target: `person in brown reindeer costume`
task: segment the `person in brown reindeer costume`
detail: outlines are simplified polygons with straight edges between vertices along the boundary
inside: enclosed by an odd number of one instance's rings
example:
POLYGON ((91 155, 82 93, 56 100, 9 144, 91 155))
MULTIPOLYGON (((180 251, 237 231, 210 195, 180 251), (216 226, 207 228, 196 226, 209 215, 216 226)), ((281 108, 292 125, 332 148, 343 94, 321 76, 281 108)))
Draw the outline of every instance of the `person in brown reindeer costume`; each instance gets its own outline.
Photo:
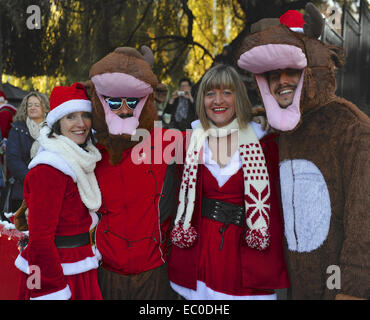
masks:
POLYGON ((287 262, 291 282, 290 297, 294 299, 343 299, 370 298, 370 163, 370 119, 352 103, 335 95, 335 81, 334 68, 344 66, 344 57, 341 49, 324 43, 317 39, 322 33, 323 19, 317 9, 310 2, 306 7, 304 16, 299 18, 299 12, 289 12, 282 16, 279 24, 246 36, 240 48, 238 66, 254 74, 270 125, 280 133, 279 139, 281 192, 284 216, 287 262), (301 25, 291 25, 292 21, 301 21, 301 25), (289 27, 303 27, 304 32, 289 27))
POLYGON ((162 158, 165 148, 171 143, 170 139, 165 139, 165 130, 160 127, 154 128, 154 122, 157 118, 157 112, 154 102, 154 93, 159 82, 151 69, 154 59, 151 50, 147 47, 143 46, 140 52, 133 48, 125 47, 118 48, 93 65, 90 71, 90 93, 93 110, 93 126, 103 159, 96 165, 96 175, 102 194, 101 218, 96 231, 96 245, 102 257, 102 265, 99 270, 99 282, 104 299, 171 299, 177 297, 168 284, 167 267, 168 236, 172 213, 176 212, 176 180, 172 178, 176 173, 174 165, 169 165, 169 159, 162 158), (141 130, 149 133, 143 140, 141 145, 135 135, 141 130))

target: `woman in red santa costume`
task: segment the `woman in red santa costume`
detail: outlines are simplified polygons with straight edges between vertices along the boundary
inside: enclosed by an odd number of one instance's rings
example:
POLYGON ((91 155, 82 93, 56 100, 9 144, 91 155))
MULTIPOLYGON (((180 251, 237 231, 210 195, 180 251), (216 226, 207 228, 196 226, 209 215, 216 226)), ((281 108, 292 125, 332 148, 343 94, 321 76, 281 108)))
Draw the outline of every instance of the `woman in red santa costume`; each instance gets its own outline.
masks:
POLYGON ((197 100, 197 111, 200 121, 194 125, 186 155, 180 192, 178 210, 171 236, 174 245, 169 258, 169 276, 172 288, 186 299, 196 300, 219 299, 276 299, 275 289, 288 287, 289 283, 283 257, 282 236, 282 225, 279 198, 278 173, 278 150, 273 135, 266 136, 258 124, 251 122, 251 107, 244 84, 233 67, 221 65, 210 69, 203 78, 199 88, 197 100))
POLYGON ((19 299, 45 299, 49 300, 60 299, 102 299, 97 279, 97 271, 99 260, 95 247, 91 245, 90 234, 98 221, 95 211, 101 206, 101 195, 94 172, 96 162, 101 159, 101 155, 91 140, 91 104, 87 97, 85 87, 78 82, 69 87, 55 87, 50 96, 50 113, 46 116, 47 124, 40 131, 39 141, 41 146, 38 153, 29 165, 30 170, 25 179, 24 194, 28 209, 29 241, 27 246, 16 259, 15 264, 22 272, 20 284, 19 299))

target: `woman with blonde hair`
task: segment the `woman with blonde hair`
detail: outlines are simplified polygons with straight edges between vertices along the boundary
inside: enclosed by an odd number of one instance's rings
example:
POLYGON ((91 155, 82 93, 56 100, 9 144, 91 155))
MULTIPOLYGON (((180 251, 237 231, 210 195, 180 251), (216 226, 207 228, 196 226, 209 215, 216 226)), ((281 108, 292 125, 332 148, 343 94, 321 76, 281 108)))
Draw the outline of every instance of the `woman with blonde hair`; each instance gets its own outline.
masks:
POLYGON ((39 148, 39 144, 37 140, 39 136, 41 127, 49 110, 49 100, 44 94, 34 91, 27 94, 23 99, 14 118, 7 142, 6 155, 6 159, 7 167, 11 176, 15 179, 15 183, 12 192, 11 208, 13 212, 19 208, 23 199, 23 185, 25 177, 29 170, 28 165, 31 160, 36 154, 39 148))
POLYGON ((189 145, 187 149, 179 197, 179 205, 171 236, 173 245, 169 260, 169 276, 172 288, 186 299, 196 300, 219 299, 277 299, 274 289, 287 287, 289 283, 283 257, 282 234, 282 224, 278 193, 278 150, 273 136, 266 136, 260 125, 251 121, 252 112, 246 89, 239 75, 232 66, 219 65, 210 69, 202 79, 197 96, 197 110, 199 121, 194 123, 189 145))

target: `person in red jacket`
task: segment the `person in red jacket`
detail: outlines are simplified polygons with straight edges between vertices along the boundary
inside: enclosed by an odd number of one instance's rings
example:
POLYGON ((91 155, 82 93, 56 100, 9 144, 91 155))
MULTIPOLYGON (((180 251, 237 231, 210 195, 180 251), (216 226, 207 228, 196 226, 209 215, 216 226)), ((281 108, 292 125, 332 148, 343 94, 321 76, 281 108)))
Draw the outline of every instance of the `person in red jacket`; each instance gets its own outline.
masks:
POLYGON ((18 110, 12 105, 8 103, 7 98, 3 91, 0 90, 0 131, 1 135, 0 142, 1 140, 0 151, 0 161, 1 169, 4 173, 0 173, 4 175, 5 179, 9 178, 10 173, 7 169, 5 158, 6 144, 13 120, 14 117, 18 110))
POLYGON ((7 99, 5 94, 1 91, 0 92, 0 126, 1 134, 2 138, 8 138, 8 135, 11 128, 11 124, 13 120, 14 115, 16 114, 17 110, 14 106, 8 103, 7 104, 7 99))
MULTIPOLYGON (((154 92, 159 82, 150 67, 154 61, 152 51, 147 47, 142 47, 142 53, 133 48, 123 47, 116 49, 93 65, 90 71, 91 85, 91 97, 93 109, 93 124, 102 158, 95 171, 102 194, 101 219, 96 230, 96 240, 97 248, 102 256, 102 265, 99 269, 99 282, 104 299, 171 299, 176 297, 169 284, 166 265, 169 243, 169 230, 173 215, 176 211, 176 168, 169 160, 165 152, 173 141, 167 131, 159 127, 154 127, 154 122, 157 118, 157 112, 154 102, 154 92)), ((177 132, 178 135, 182 141, 182 132, 177 132)))
POLYGON ((48 124, 42 128, 38 140, 41 146, 37 155, 29 164, 30 170, 25 179, 24 186, 24 194, 29 212, 28 217, 29 243, 16 259, 15 264, 22 272, 20 284, 19 299, 76 300, 102 299, 97 277, 97 270, 100 258, 90 239, 90 235, 99 219, 95 212, 101 206, 101 195, 94 171, 96 163, 102 157, 91 141, 91 103, 87 97, 85 87, 78 82, 69 87, 54 87, 50 99, 50 111, 46 119, 48 124))
POLYGON ((169 259, 169 278, 173 289, 186 299, 192 300, 225 299, 276 299, 275 289, 288 287, 289 283, 283 255, 283 227, 279 200, 278 169, 278 150, 273 136, 266 136, 259 125, 251 121, 251 107, 244 84, 235 69, 231 66, 219 65, 209 70, 203 78, 198 91, 197 102, 198 123, 193 123, 193 129, 186 155, 179 197, 179 205, 171 236, 173 245, 169 259))

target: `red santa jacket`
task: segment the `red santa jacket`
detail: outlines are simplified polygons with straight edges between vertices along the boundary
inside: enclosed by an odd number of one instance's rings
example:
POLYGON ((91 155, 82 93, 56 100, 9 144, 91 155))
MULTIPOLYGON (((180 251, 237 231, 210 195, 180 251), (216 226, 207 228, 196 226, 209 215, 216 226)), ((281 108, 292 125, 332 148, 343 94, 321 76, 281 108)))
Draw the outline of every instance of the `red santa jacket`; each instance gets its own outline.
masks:
MULTIPOLYGON (((242 255, 241 264, 243 285, 245 288, 258 289, 271 289, 286 288, 290 286, 284 259, 283 244, 283 228, 281 210, 278 159, 278 149, 274 135, 269 135, 260 140, 265 157, 271 183, 271 192, 270 196, 271 206, 269 231, 271 235, 271 244, 266 250, 260 251, 248 247, 244 240, 240 238, 240 254, 242 255)), ((169 272, 169 277, 172 282, 184 287, 196 290, 199 249, 199 241, 197 241, 193 247, 182 249, 176 246, 172 246, 171 252, 168 264, 169 272)), ((201 221, 202 178, 202 166, 200 166, 197 174, 198 184, 197 182, 196 201, 192 220, 192 224, 198 231, 201 221)))
POLYGON ((71 293, 65 276, 79 274, 98 267, 98 258, 95 254, 95 249, 90 244, 74 248, 57 248, 55 244, 55 236, 71 236, 89 232, 93 222, 92 216, 81 200, 76 184, 70 176, 49 165, 39 164, 30 170, 25 179, 24 188, 24 195, 28 206, 29 242, 27 246, 16 259, 15 264, 20 270, 28 274, 36 275, 36 271, 31 267, 38 266, 41 277, 40 289, 31 289, 31 298, 47 297, 49 299, 69 299, 71 293))
POLYGON ((150 132, 150 136, 146 138, 143 143, 123 152, 121 162, 114 166, 109 163, 109 156, 104 147, 100 147, 102 159, 97 165, 95 172, 102 195, 102 205, 100 210, 102 217, 98 225, 96 235, 96 242, 97 248, 102 256, 103 266, 109 270, 123 274, 137 274, 160 266, 167 261, 168 240, 171 217, 176 211, 178 185, 180 181, 175 164, 170 164, 170 160, 174 154, 174 147, 178 141, 182 139, 182 133, 160 128, 156 128, 150 132))
POLYGON ((4 104, 0 106, 0 123, 1 137, 4 138, 8 138, 8 135, 11 128, 11 124, 15 115, 17 111, 17 109, 13 106, 9 104, 4 104))

